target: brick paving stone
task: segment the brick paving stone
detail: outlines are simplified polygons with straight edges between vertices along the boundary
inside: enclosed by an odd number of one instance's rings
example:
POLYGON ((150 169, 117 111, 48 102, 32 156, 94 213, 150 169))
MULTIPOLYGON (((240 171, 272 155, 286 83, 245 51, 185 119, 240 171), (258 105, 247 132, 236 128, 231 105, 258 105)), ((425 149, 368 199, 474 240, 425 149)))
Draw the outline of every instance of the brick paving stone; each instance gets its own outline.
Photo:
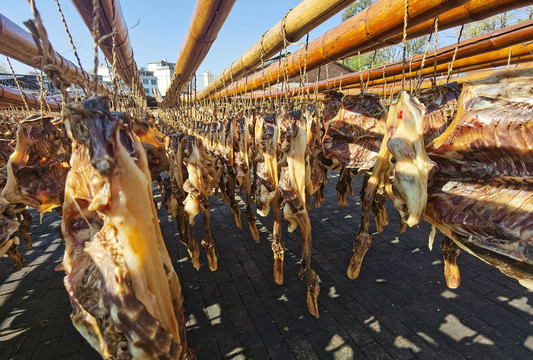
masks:
MULTIPOLYGON (((273 255, 271 250, 273 215, 256 218, 261 238, 257 244, 250 238, 248 224, 242 215, 243 229, 237 228, 228 206, 217 199, 211 202, 212 231, 219 260, 219 269, 215 272, 209 271, 205 252, 200 248, 202 268, 196 272, 185 247, 180 243, 175 220, 167 215, 163 206, 158 208, 161 227, 172 261, 181 281, 188 322, 188 343, 202 359, 288 359, 391 359, 461 359, 465 358, 524 359, 533 357, 533 294, 490 266, 463 252, 458 260, 463 284, 456 290, 447 289, 444 281, 442 256, 438 248, 442 235, 436 237, 433 252, 427 249, 428 224, 423 224, 400 235, 396 212, 387 204, 391 223, 382 234, 373 234, 373 245, 367 253, 358 280, 349 280, 346 276, 346 268, 352 254, 354 235, 358 229, 360 210, 357 197, 348 199, 348 206, 342 210, 336 203, 336 179, 333 175, 325 193, 326 203, 310 212, 313 229, 312 267, 320 279, 321 290, 318 300, 321 317, 317 320, 308 314, 306 304, 306 286, 298 275, 300 269, 301 233, 299 229, 289 235, 283 223, 283 239, 286 245, 283 286, 274 283, 272 276, 273 255)), ((58 238, 57 229, 60 220, 58 214, 46 214, 42 226, 34 222, 30 231, 34 240, 34 250, 28 251, 21 247, 26 266, 18 273, 10 259, 0 258, 0 359, 98 359, 99 355, 80 335, 70 322, 71 305, 63 285, 63 273, 53 271, 62 258, 64 246, 58 238)), ((203 237, 203 217, 197 216, 193 234, 198 241, 203 237)), ((358 194, 361 179, 354 179, 354 189, 358 194)), ((371 220, 371 231, 376 228, 371 220)))

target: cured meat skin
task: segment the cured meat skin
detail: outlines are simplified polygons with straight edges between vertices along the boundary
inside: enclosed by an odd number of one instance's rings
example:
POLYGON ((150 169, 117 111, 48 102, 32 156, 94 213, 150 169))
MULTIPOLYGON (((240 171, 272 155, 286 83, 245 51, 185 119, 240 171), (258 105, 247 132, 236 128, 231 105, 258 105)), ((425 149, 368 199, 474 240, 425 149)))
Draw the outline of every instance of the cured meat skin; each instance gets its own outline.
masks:
POLYGON ((525 286, 533 289, 533 157, 531 152, 533 148, 533 101, 531 97, 531 85, 533 73, 530 69, 497 73, 483 80, 465 85, 459 101, 458 113, 450 127, 438 138, 428 145, 428 155, 438 164, 428 186, 428 202, 424 218, 434 225, 461 248, 494 266, 505 274, 518 280, 525 286))
POLYGON ((12 204, 21 203, 33 207, 42 213, 49 211, 61 205, 66 177, 70 169, 69 162, 71 150, 70 144, 65 134, 60 128, 53 125, 50 118, 36 115, 20 122, 17 132, 17 142, 15 150, 8 160, 7 171, 8 175, 7 182, 2 192, 2 196, 12 204))
POLYGON ((199 256, 200 257, 198 244, 192 233, 188 215, 186 214, 183 202, 186 196, 183 185, 187 178, 187 170, 183 162, 183 150, 185 143, 182 139, 186 136, 182 133, 178 133, 172 138, 171 153, 170 158, 171 162, 168 176, 165 177, 164 186, 165 184, 165 198, 163 202, 170 213, 176 218, 178 230, 180 234, 180 240, 187 248, 193 264, 196 270, 199 270, 200 266, 199 256))
POLYGON ((95 97, 81 103, 67 105, 67 126, 73 139, 72 169, 67 177, 62 226, 66 244, 65 255, 60 267, 66 272, 65 285, 73 307, 72 320, 77 329, 104 358, 126 359, 137 358, 179 359, 194 358, 194 354, 188 349, 180 284, 165 247, 152 198, 151 179, 144 150, 126 122, 109 113, 107 97, 95 97))
POLYGON ((279 190, 278 159, 278 147, 280 132, 277 122, 276 114, 274 113, 257 119, 255 130, 256 153, 262 156, 262 161, 256 164, 256 173, 255 182, 256 186, 255 199, 257 207, 257 212, 262 216, 267 216, 270 211, 271 203, 274 214, 273 237, 272 247, 274 258, 274 264, 273 269, 274 281, 278 284, 282 284, 284 280, 283 269, 285 247, 282 238, 282 217, 281 196, 279 190))
POLYGON ((210 209, 208 197, 213 195, 212 189, 216 176, 216 172, 213 161, 207 153, 201 142, 193 136, 187 136, 182 140, 183 156, 183 161, 186 166, 188 174, 188 179, 183 183, 183 188, 188 194, 183 203, 185 211, 189 217, 190 224, 194 226, 194 218, 198 212, 202 211, 204 215, 204 237, 201 243, 206 252, 210 268, 213 272, 218 269, 217 258, 214 247, 214 240, 211 233, 210 226, 210 209))
MULTIPOLYGON (((366 185, 365 194, 362 201, 361 227, 354 240, 354 252, 347 273, 349 278, 354 279, 359 275, 363 258, 371 244, 371 238, 369 232, 369 220, 372 203, 379 199, 379 188, 385 186, 387 193, 400 213, 402 222, 409 226, 413 226, 419 223, 424 213, 427 199, 427 187, 428 175, 435 164, 430 160, 425 151, 423 139, 423 119, 425 111, 424 105, 407 93, 402 91, 396 100, 391 103, 387 118, 385 135, 371 176, 366 185)), ((382 223, 381 216, 376 216, 377 221, 382 223)))
POLYGON ((16 265, 19 270, 22 268, 22 256, 18 250, 19 240, 15 233, 19 228, 19 222, 13 219, 15 205, 8 204, 7 200, 0 196, 0 257, 6 254, 14 260, 16 265))
POLYGON ((331 159, 334 163, 329 167, 335 171, 343 167, 358 170, 368 170, 373 167, 383 138, 384 131, 383 126, 387 113, 386 109, 380 104, 379 97, 369 94, 365 94, 360 96, 344 96, 341 108, 335 117, 327 123, 327 128, 322 143, 325 158, 331 159))
POLYGON ((302 233, 302 259, 301 268, 299 274, 300 278, 305 281, 308 288, 307 295, 307 304, 309 312, 315 317, 319 317, 318 305, 317 301, 320 290, 317 276, 314 270, 311 269, 311 249, 312 245, 311 230, 311 225, 306 205, 305 179, 306 153, 306 140, 305 123, 300 110, 283 114, 283 122, 281 127, 287 129, 284 133, 284 139, 282 145, 282 149, 286 155, 287 166, 282 168, 279 185, 280 191, 283 197, 284 202, 283 207, 283 213, 285 218, 288 222, 288 231, 292 232, 299 226, 302 233))
POLYGON ((442 134, 455 117, 457 110, 457 101, 460 94, 460 90, 455 83, 441 85, 423 92, 418 96, 418 100, 426 106, 426 112, 423 119, 424 144, 426 145, 442 134))

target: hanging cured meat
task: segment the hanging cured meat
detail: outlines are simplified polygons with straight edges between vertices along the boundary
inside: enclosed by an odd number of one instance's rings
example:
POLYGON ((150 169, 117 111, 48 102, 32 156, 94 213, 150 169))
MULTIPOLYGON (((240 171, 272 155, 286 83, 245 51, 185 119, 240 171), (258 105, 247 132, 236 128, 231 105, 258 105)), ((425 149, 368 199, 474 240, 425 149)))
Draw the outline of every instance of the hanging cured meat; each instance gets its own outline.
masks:
POLYGON ((369 224, 370 212, 376 193, 379 197, 381 187, 385 186, 387 193, 400 213, 402 224, 413 226, 419 223, 424 213, 427 197, 427 184, 429 172, 435 164, 428 157, 424 148, 423 127, 423 120, 425 112, 425 106, 406 92, 401 92, 396 100, 391 103, 388 114, 385 128, 387 129, 371 176, 366 185, 365 195, 362 201, 362 214, 360 230, 354 240, 354 252, 348 268, 348 275, 352 280, 359 275, 363 257, 370 246, 371 240, 369 232, 369 224))
POLYGON ((120 120, 109 112, 107 97, 96 97, 81 103, 69 104, 67 122, 73 137, 72 169, 67 177, 62 226, 66 244, 64 260, 60 266, 66 273, 64 282, 73 306, 72 320, 75 326, 93 347, 105 358, 163 358, 182 359, 195 357, 188 348, 185 332, 185 321, 180 284, 165 247, 152 198, 151 180, 145 152, 123 116, 120 120))
POLYGON ((0 257, 6 254, 15 261, 16 266, 20 270, 22 267, 22 256, 18 250, 19 239, 16 235, 16 232, 19 228, 19 222, 14 219, 14 211, 15 205, 10 205, 4 198, 0 196, 0 257))
POLYGON ((455 83, 451 83, 434 87, 423 92, 417 97, 419 101, 425 105, 426 111, 423 121, 424 143, 426 145, 442 134, 455 117, 457 110, 457 101, 459 97, 460 90, 455 83))
POLYGON ((213 160, 206 151, 202 143, 193 136, 188 136, 181 140, 185 143, 182 145, 183 155, 183 162, 187 167, 188 177, 183 186, 184 191, 188 194, 184 201, 184 209, 188 216, 190 224, 194 226, 194 218, 201 210, 204 215, 204 236, 201 243, 206 252, 210 268, 213 272, 218 269, 217 258, 214 247, 214 241, 211 233, 210 224, 210 215, 209 196, 213 196, 212 189, 216 181, 216 173, 213 160))
POLYGON ((176 218, 178 230, 180 234, 180 240, 187 248, 194 267, 199 271, 200 265, 199 256, 200 256, 198 243, 192 235, 191 226, 189 221, 189 217, 185 211, 184 202, 186 194, 183 188, 183 184, 187 178, 187 170, 183 162, 183 148, 185 144, 184 140, 185 134, 179 133, 173 136, 170 148, 171 155, 170 158, 171 162, 168 176, 165 177, 164 182, 165 191, 163 203, 171 214, 176 218))
POLYGON ((323 144, 324 156, 332 161, 332 165, 328 166, 333 170, 338 170, 342 167, 353 169, 357 171, 372 169, 383 138, 384 131, 383 127, 387 112, 380 102, 377 96, 370 94, 364 94, 359 96, 344 96, 341 107, 336 116, 327 123, 323 144))
POLYGON ((288 231, 293 232, 299 225, 302 235, 302 261, 299 276, 307 284, 307 304, 309 312, 315 317, 319 317, 318 306, 317 302, 320 289, 318 279, 315 271, 311 269, 311 258, 312 242, 311 225, 306 204, 306 171, 305 171, 308 154, 306 154, 307 138, 305 119, 302 115, 302 111, 293 111, 283 114, 280 126, 283 136, 281 148, 286 157, 286 166, 281 169, 279 188, 283 198, 283 214, 288 223, 288 231))
POLYGON ((21 122, 17 131, 17 143, 14 152, 10 157, 7 167, 8 178, 2 194, 11 204, 22 203, 35 208, 40 212, 45 212, 61 205, 67 173, 70 169, 69 163, 71 148, 69 141, 60 126, 55 126, 51 123, 52 118, 35 115, 21 122))
POLYGON ((147 154, 148 165, 150 170, 152 181, 156 181, 159 187, 160 192, 162 192, 162 180, 160 175, 163 171, 167 171, 169 168, 169 160, 166 154, 165 147, 164 135, 159 132, 153 125, 145 121, 135 121, 133 125, 134 133, 138 136, 141 143, 147 154))
POLYGON ((255 175, 255 198, 258 214, 264 217, 268 215, 272 204, 274 214, 273 237, 272 248, 274 256, 274 264, 273 269, 274 281, 279 284, 283 284, 283 268, 285 247, 282 238, 282 217, 281 198, 279 190, 278 159, 278 146, 280 139, 280 133, 276 119, 276 114, 273 113, 266 116, 259 117, 256 122, 255 131, 256 159, 261 159, 254 164, 256 168, 255 175))
MULTIPOLYGON (((531 154, 533 141, 533 101, 531 97, 532 70, 498 73, 476 83, 465 84, 461 95, 457 117, 446 131, 429 146, 428 154, 437 164, 436 170, 430 180, 425 218, 450 238, 457 246, 494 266, 507 275, 516 278, 525 286, 533 289, 533 186, 531 179, 533 172, 533 158, 531 154)), ((453 276, 446 279, 449 285, 459 285, 453 276)), ((454 267, 453 259, 446 262, 446 267, 454 267)))
POLYGON ((259 241, 259 233, 255 221, 255 217, 252 211, 251 204, 252 200, 251 175, 251 167, 252 167, 250 159, 253 155, 249 140, 252 138, 253 132, 250 134, 250 128, 253 128, 253 118, 251 114, 237 119, 237 125, 234 130, 236 133, 236 138, 234 142, 234 149, 237 187, 241 188, 244 186, 246 194, 245 200, 246 206, 245 215, 248 222, 253 241, 259 241))

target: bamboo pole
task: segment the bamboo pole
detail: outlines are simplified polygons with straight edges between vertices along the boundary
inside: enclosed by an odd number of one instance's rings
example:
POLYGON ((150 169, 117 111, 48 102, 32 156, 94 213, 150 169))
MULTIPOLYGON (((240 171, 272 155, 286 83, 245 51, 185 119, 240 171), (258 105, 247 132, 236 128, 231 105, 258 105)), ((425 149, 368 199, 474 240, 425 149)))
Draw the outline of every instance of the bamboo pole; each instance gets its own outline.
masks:
POLYGON ((177 103, 181 94, 207 54, 229 14, 236 0, 197 0, 185 39, 181 46, 172 80, 162 105, 164 107, 170 106, 177 103))
MULTIPOLYGON (((482 20, 497 14, 533 4, 533 0, 502 0, 498 1, 476 0, 471 0, 462 6, 452 9, 439 15, 438 28, 440 31, 468 23, 482 20)), ((432 19, 421 24, 411 27, 407 31, 407 39, 411 39, 426 35, 434 31, 434 20, 432 19)), ((385 41, 360 50, 361 53, 367 53, 387 46, 402 43, 403 33, 399 33, 394 36, 389 38, 385 41)), ((357 55, 357 50, 347 55, 350 56, 357 55)))
MULTIPOLYGON (((112 36, 114 24, 113 23, 113 9, 115 13, 115 23, 116 27, 115 40, 115 50, 117 61, 116 70, 118 74, 130 89, 136 88, 141 89, 143 88, 140 77, 134 57, 133 50, 130 44, 127 26, 122 13, 119 0, 99 0, 99 14, 98 18, 99 22, 98 27, 101 39, 99 42, 99 46, 102 52, 109 62, 113 64, 113 40, 112 36), (112 8, 115 4, 115 9, 112 8)), ((93 0, 72 0, 72 1, 89 30, 92 32, 93 26, 93 0)), ((145 91, 140 91, 142 97, 146 97, 145 91)))
MULTIPOLYGON (((447 64, 452 60, 457 46, 457 51, 454 63, 460 66, 468 66, 475 65, 479 62, 485 62, 491 58, 485 54, 497 54, 498 58, 507 57, 510 45, 517 54, 525 54, 525 51, 532 49, 530 44, 524 51, 519 44, 530 41, 533 37, 533 20, 501 29, 469 39, 458 44, 453 44, 437 50, 436 55, 434 51, 427 53, 423 74, 432 74, 433 65, 435 56, 437 65, 447 64)), ((390 77, 401 76, 404 65, 403 60, 358 72, 350 73, 337 78, 324 80, 315 84, 311 84, 289 90, 289 95, 315 90, 322 91, 328 89, 353 85, 370 80, 377 80, 389 76, 388 82, 393 81, 390 77)), ((419 54, 405 61, 405 71, 417 71, 421 69, 423 55, 419 54)), ((286 95, 285 90, 268 94, 268 97, 281 97, 286 95)), ((219 93, 215 97, 223 97, 226 93, 219 93)))
MULTIPOLYGON (((0 13, 0 53, 29 66, 42 70, 41 58, 39 52, 32 35, 0 13)), ((56 52, 55 59, 63 78, 71 83, 84 87, 88 85, 94 87, 94 81, 98 81, 97 79, 77 67, 71 62, 56 52)), ((98 82, 98 92, 109 95, 113 93, 111 89, 102 83, 98 82)))
MULTIPOLYGON (((384 41, 402 32, 405 0, 378 0, 361 12, 340 24, 309 44, 306 63, 309 70, 360 51, 366 51, 377 46, 383 47, 389 45, 384 41)), ((529 5, 533 0, 485 0, 482 4, 477 1, 473 2, 469 8, 465 6, 466 1, 422 0, 410 0, 408 9, 409 19, 408 23, 410 27, 430 21, 439 13, 446 13, 449 9, 465 5, 461 11, 454 12, 453 24, 472 22, 474 10, 476 19, 480 19, 493 14, 496 10, 501 11, 529 5), (483 13, 483 8, 490 9, 483 13)), ((264 83, 274 84, 284 79, 284 71, 290 77, 299 74, 305 62, 305 51, 296 51, 287 57, 287 61, 280 64, 274 63, 267 68, 264 75, 259 71, 233 84, 217 94, 216 97, 229 96, 260 88, 264 83)), ((421 28, 419 35, 430 33, 433 28, 428 26, 421 28)))
MULTIPOLYGON (((26 92, 22 92, 22 94, 17 90, 4 85, 0 85, 0 107, 9 107, 9 105, 21 106, 22 108, 24 105, 24 97, 26 100, 26 102, 30 108, 35 109, 41 109, 41 102, 39 97, 32 94, 26 92), (8 105, 1 105, 6 104, 8 105)), ((46 101, 51 111, 61 111, 61 103, 51 100, 47 99, 46 101)))
POLYGON ((267 60, 282 49, 284 45, 284 31, 287 42, 296 42, 307 33, 349 5, 354 0, 304 0, 294 8, 288 11, 283 19, 268 31, 244 53, 222 72, 208 87, 197 94, 196 97, 199 101, 222 89, 233 80, 237 80, 251 71, 255 70, 261 64, 261 60, 267 60))
MULTIPOLYGON (((492 68, 490 69, 486 69, 482 71, 474 71, 461 76, 451 78, 451 82, 456 82, 459 84, 464 84, 465 82, 481 80, 497 71, 505 71, 505 69, 492 68)), ((366 91, 381 96, 390 96, 391 92, 396 95, 402 89, 401 84, 395 82, 394 84, 386 86, 384 91, 382 86, 373 87, 366 90, 366 91)), ((430 89, 434 84, 429 80, 424 80, 419 89, 430 89)), ((349 89, 343 92, 344 94, 355 95, 360 94, 360 89, 349 89)), ((529 68, 533 68, 533 62, 529 62, 517 66, 518 69, 529 68)), ((437 78, 436 85, 444 85, 447 81, 446 77, 437 78)), ((405 90, 410 91, 412 90, 409 84, 406 84, 405 90)))
MULTIPOLYGON (((509 48, 505 48, 495 51, 483 54, 473 56, 462 59, 454 60, 452 73, 464 72, 501 66, 506 65, 509 61, 510 65, 528 62, 533 59, 531 53, 533 50, 533 44, 522 46, 523 44, 512 46, 511 57, 509 60, 509 48)), ((422 69, 422 77, 431 76, 436 72, 437 76, 447 75, 449 63, 443 63, 436 66, 431 65, 422 69)), ((383 77, 368 82, 368 86, 382 85, 384 83, 391 83, 397 81, 401 81, 402 77, 401 73, 396 75, 388 76, 384 81, 383 77)), ((405 75, 407 79, 415 78, 420 76, 420 71, 413 71, 405 75)), ((356 88, 361 86, 360 82, 353 84, 343 84, 342 88, 356 88)))

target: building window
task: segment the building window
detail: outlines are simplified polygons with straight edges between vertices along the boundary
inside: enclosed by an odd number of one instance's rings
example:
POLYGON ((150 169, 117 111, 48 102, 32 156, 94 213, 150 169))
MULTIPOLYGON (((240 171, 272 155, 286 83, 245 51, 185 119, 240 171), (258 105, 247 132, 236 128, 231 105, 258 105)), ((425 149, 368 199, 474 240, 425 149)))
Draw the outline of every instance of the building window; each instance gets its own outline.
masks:
POLYGON ((148 96, 150 94, 149 89, 146 89, 145 87, 145 92, 148 96))
POLYGON ((142 82, 143 84, 147 85, 148 84, 148 80, 147 79, 143 79, 142 82))
POLYGON ((157 85, 157 80, 151 80, 151 85, 157 85))

